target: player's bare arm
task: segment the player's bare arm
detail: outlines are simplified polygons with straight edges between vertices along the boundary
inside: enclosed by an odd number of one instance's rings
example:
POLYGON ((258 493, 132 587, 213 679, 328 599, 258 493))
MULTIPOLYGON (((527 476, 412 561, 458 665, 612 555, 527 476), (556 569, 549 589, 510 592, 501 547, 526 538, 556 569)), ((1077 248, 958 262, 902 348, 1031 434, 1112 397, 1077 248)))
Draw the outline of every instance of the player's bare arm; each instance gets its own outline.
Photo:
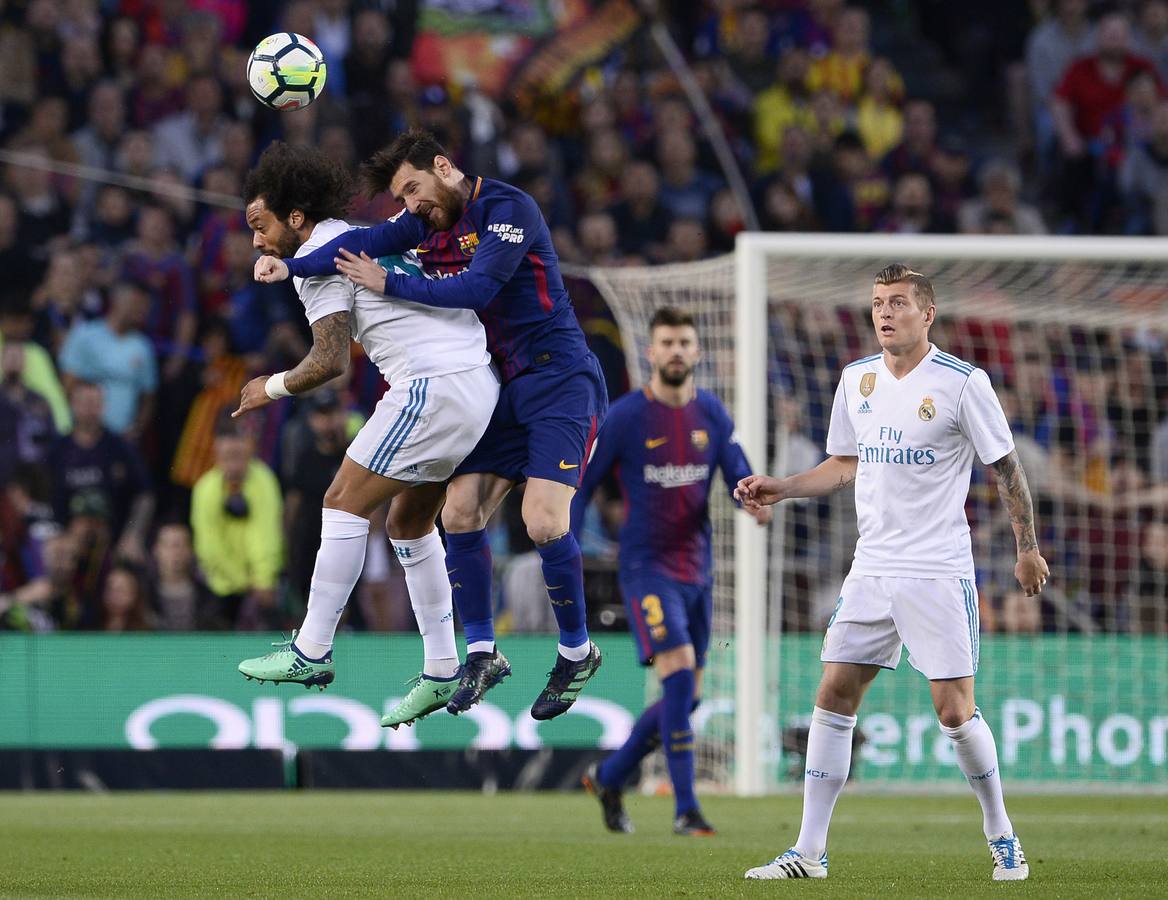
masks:
POLYGON ((748 511, 775 504, 784 499, 816 497, 826 495, 854 484, 859 458, 851 456, 831 456, 811 470, 784 478, 758 475, 752 475, 740 480, 735 490, 735 497, 748 511))
MULTIPOLYGON (((343 311, 324 316, 312 324, 313 344, 307 356, 294 368, 284 375, 284 387, 289 394, 299 394, 319 386, 339 376, 347 370, 350 352, 350 337, 349 312, 343 311)), ((248 382, 243 388, 240 406, 231 416, 236 417, 273 402, 267 388, 268 376, 260 376, 248 382)))
POLYGON ((1015 572, 1018 581, 1027 596, 1033 596, 1040 593, 1049 575, 1048 565, 1039 552, 1035 529, 1032 501, 1027 480, 1016 451, 1012 451, 991 466, 997 476, 998 492, 1007 511, 1015 534, 1018 556, 1015 572))

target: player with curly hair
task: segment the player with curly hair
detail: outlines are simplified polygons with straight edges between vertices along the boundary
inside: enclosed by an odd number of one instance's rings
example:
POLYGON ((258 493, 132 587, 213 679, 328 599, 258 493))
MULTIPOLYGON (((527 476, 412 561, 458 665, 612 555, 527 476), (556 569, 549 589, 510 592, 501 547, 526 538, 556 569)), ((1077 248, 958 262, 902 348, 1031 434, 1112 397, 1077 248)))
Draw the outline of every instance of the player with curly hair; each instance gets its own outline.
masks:
MULTIPOLYGON (((425 665, 411 692, 381 723, 393 727, 411 722, 447 704, 461 677, 453 627, 451 589, 444 564, 445 550, 434 524, 445 497, 445 483, 485 432, 500 388, 487 348, 484 328, 472 310, 434 308, 414 303, 385 303, 385 298, 334 273, 293 280, 313 332, 313 344, 307 356, 291 370, 252 380, 244 387, 237 417, 283 397, 304 394, 347 372, 352 335, 391 386, 352 443, 324 499, 321 538, 304 622, 291 641, 274 653, 240 663, 239 670, 249 678, 324 686, 334 679, 332 647, 335 630, 364 564, 369 516, 386 501, 392 500, 385 528, 405 572, 408 590, 424 643, 425 665)), ((303 257, 351 228, 342 218, 353 192, 349 173, 318 150, 275 143, 266 150, 245 182, 246 219, 254 234, 254 247, 268 257, 303 257)), ((425 278, 415 256, 382 257, 379 264, 404 276, 425 278)))

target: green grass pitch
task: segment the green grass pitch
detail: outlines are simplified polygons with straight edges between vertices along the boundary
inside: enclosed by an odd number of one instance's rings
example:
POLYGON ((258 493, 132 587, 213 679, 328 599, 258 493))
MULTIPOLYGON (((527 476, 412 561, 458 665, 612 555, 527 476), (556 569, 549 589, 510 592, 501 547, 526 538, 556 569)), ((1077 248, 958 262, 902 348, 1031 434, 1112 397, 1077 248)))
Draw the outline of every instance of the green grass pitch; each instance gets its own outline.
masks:
POLYGON ((844 796, 837 809, 832 836, 832 876, 824 882, 744 882, 742 872, 786 849, 798 830, 800 798, 792 796, 764 799, 707 798, 704 809, 721 834, 712 838, 680 838, 670 832, 672 805, 668 798, 630 796, 628 807, 638 832, 630 837, 604 832, 595 800, 581 794, 279 792, 259 794, 0 794, 0 896, 201 897, 766 897, 785 896, 844 897, 1163 897, 1168 890, 1168 800, 1163 796, 1018 796, 1008 800, 1032 869, 1027 883, 994 884, 973 796, 844 796))

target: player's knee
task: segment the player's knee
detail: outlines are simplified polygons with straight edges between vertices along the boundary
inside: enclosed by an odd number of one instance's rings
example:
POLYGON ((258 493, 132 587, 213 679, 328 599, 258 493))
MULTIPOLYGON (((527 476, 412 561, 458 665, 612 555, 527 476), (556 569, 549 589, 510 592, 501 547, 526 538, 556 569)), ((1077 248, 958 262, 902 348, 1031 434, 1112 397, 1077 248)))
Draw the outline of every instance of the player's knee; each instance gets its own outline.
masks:
POLYGON ((384 524, 389 540, 417 540, 429 534, 433 529, 433 519, 413 513, 397 513, 392 506, 384 524))
POLYGON ((954 702, 939 706, 936 710, 937 717, 940 724, 947 728, 956 728, 964 724, 972 718, 974 710, 972 704, 967 704, 963 702, 954 702))
POLYGON ((323 508, 340 510, 357 514, 356 510, 350 509, 352 497, 352 493, 343 479, 336 477, 326 491, 323 500, 323 508))
POLYGON ((843 715, 855 715, 859 707, 860 691, 845 680, 825 679, 820 683, 816 696, 816 707, 843 715))
POLYGON ((568 529, 549 519, 537 518, 533 521, 525 521, 528 536, 534 544, 538 546, 548 543, 564 534, 568 529))
POLYGON ((447 503, 443 508, 441 515, 443 527, 447 532, 466 533, 480 530, 485 527, 486 523, 480 510, 476 505, 459 501, 458 499, 448 497, 447 503))
POLYGON ((664 680, 679 671, 686 670, 695 670, 696 666, 692 645, 683 645, 657 653, 654 657, 654 666, 659 679, 664 680))
POLYGON ((523 515, 524 521, 529 538, 538 546, 545 544, 565 534, 569 528, 569 521, 560 511, 543 505, 523 508, 523 515))

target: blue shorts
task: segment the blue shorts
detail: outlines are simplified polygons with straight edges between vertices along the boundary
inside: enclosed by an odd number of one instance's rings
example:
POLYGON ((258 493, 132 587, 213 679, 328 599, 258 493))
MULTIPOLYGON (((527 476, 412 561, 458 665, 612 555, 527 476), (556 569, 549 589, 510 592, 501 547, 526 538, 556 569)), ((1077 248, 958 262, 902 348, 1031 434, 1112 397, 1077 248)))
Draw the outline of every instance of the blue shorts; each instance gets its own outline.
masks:
POLYGON ((607 411, 607 388, 596 356, 590 352, 569 369, 542 370, 536 366, 503 385, 494 413, 481 440, 456 470, 455 474, 487 472, 518 482, 534 477, 555 481, 575 488, 579 486, 596 433, 607 411))
POLYGON ((712 616, 712 584, 694 584, 676 581, 651 572, 641 572, 634 575, 621 576, 620 584, 641 664, 649 665, 656 653, 688 644, 694 647, 698 668, 704 668, 710 639, 712 616))

